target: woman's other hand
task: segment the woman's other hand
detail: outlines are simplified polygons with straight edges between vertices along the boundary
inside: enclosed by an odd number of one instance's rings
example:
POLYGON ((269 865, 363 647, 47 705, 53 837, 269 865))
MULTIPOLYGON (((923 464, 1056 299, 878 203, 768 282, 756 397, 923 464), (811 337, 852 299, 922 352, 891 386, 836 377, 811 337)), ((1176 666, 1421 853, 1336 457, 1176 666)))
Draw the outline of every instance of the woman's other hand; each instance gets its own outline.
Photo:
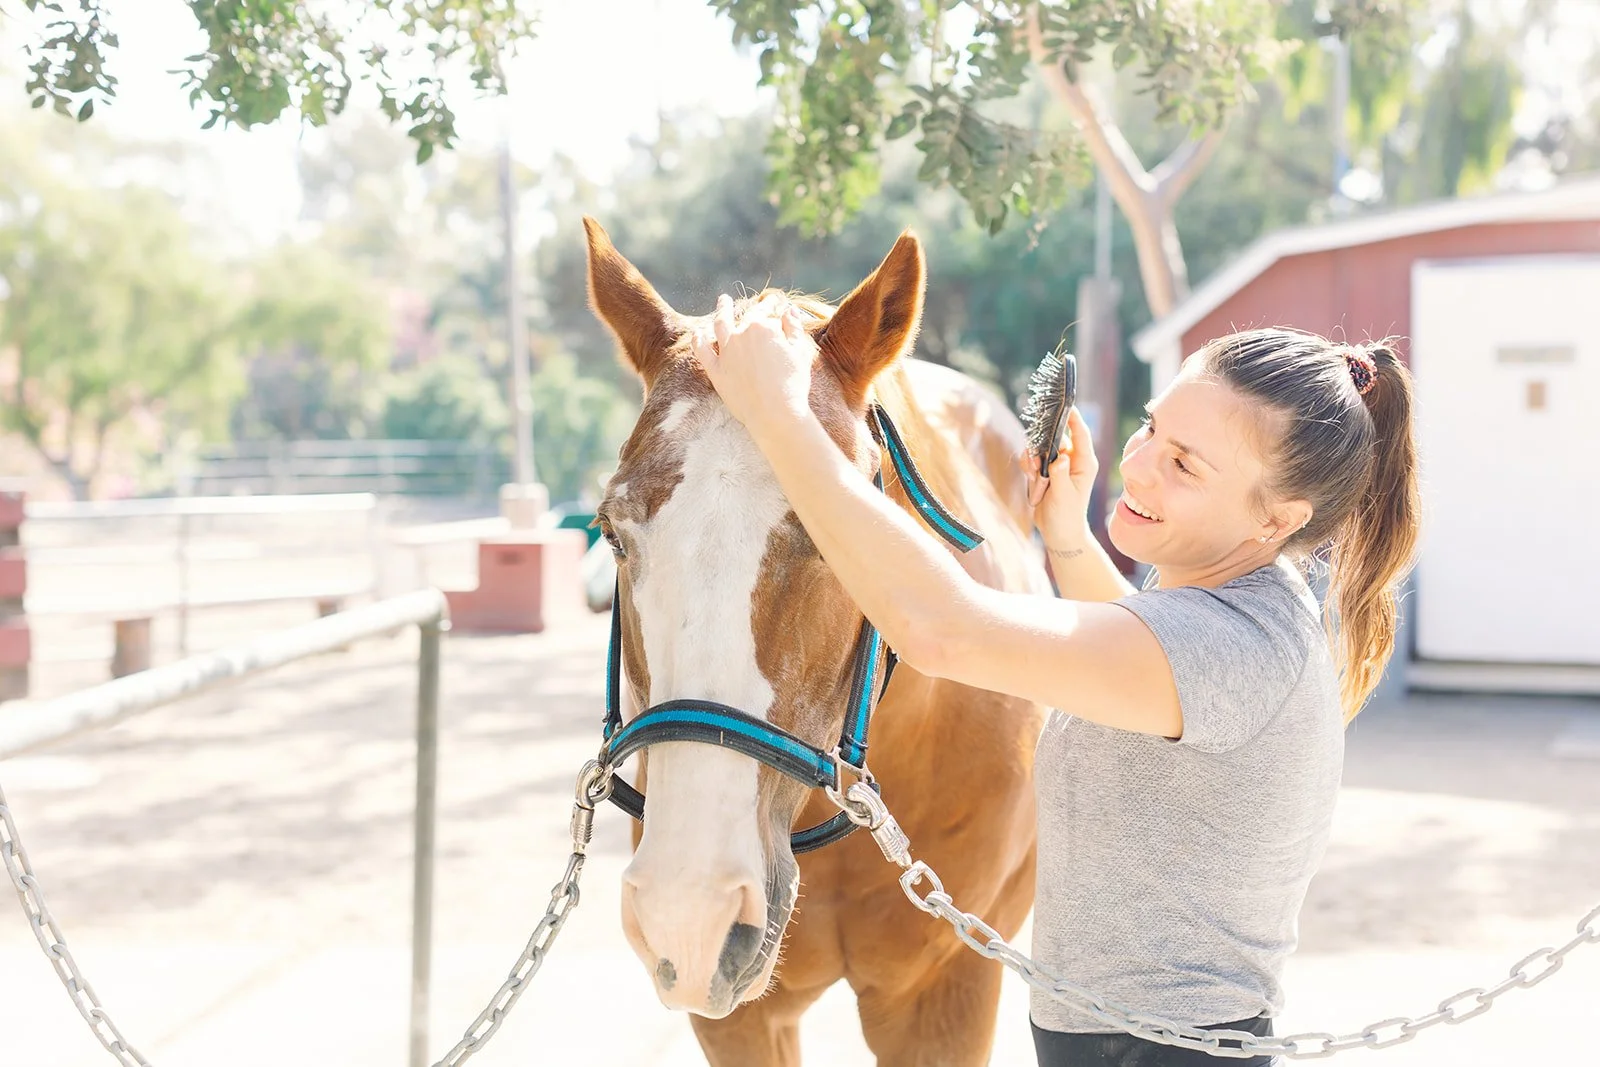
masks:
POLYGON ((1088 508, 1098 469, 1090 430, 1075 406, 1068 412, 1067 440, 1049 470, 1048 479, 1038 473, 1039 457, 1030 450, 1018 458, 1028 479, 1028 499, 1033 511, 1033 522, 1049 549, 1070 550, 1087 546, 1093 539, 1088 520, 1088 508))
POLYGON ((733 300, 725 294, 718 298, 717 309, 710 325, 699 329, 692 342, 692 352, 707 374, 716 392, 733 414, 748 427, 785 414, 802 415, 808 413, 811 373, 817 350, 803 328, 799 311, 777 294, 771 294, 736 316, 733 300))

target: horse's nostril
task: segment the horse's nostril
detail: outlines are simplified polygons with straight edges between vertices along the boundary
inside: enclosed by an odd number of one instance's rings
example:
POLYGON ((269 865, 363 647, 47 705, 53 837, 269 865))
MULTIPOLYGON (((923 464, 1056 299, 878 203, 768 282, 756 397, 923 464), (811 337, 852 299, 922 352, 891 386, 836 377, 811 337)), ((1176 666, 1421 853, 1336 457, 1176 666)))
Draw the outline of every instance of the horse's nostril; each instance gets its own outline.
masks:
POLYGON ((730 929, 722 949, 718 963, 718 978, 730 988, 738 989, 759 952, 763 942, 764 928, 743 922, 735 922, 730 929))
POLYGON ((665 991, 671 991, 675 986, 677 979, 676 969, 669 960, 662 958, 659 962, 655 973, 656 980, 661 989, 665 991))

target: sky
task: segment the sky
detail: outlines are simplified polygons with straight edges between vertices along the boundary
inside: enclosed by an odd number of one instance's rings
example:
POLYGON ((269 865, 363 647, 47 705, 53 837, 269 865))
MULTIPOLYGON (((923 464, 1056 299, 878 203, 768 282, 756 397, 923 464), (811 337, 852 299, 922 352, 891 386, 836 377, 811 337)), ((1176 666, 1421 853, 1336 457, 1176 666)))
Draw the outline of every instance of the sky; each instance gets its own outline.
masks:
MULTIPOLYGON (((512 150, 519 160, 536 167, 556 152, 573 158, 591 177, 604 178, 628 161, 630 138, 654 135, 659 109, 743 114, 757 106, 755 54, 732 47, 730 25, 712 12, 705 0, 522 0, 524 7, 541 12, 538 38, 523 45, 508 70, 511 100, 474 99, 469 90, 453 98, 463 145, 494 146, 509 122, 512 150)), ((295 167, 297 144, 319 136, 292 117, 262 128, 200 130, 207 112, 191 110, 179 76, 167 73, 186 56, 204 49, 204 40, 183 0, 114 0, 107 7, 120 41, 110 72, 120 79, 115 103, 98 110, 91 121, 119 139, 179 142, 206 159, 207 188, 194 190, 221 225, 252 241, 267 242, 289 230, 299 211, 299 193, 295 167)), ((24 101, 25 63, 13 33, 0 83, 9 106, 24 101)), ((21 0, 0 0, 0 13, 26 18, 21 0)))

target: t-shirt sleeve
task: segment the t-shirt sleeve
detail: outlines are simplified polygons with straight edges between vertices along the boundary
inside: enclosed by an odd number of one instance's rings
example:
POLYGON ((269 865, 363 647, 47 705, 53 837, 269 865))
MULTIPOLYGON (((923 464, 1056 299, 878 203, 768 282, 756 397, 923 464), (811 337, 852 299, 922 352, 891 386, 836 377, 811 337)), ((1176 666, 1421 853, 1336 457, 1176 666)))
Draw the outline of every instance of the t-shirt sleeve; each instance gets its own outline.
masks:
POLYGON ((1274 606, 1234 594, 1236 590, 1182 587, 1138 593, 1115 602, 1141 619, 1156 636, 1166 655, 1174 678, 1184 724, 1178 743, 1209 753, 1225 753, 1254 738, 1284 705, 1305 665, 1308 649, 1290 620, 1274 606))

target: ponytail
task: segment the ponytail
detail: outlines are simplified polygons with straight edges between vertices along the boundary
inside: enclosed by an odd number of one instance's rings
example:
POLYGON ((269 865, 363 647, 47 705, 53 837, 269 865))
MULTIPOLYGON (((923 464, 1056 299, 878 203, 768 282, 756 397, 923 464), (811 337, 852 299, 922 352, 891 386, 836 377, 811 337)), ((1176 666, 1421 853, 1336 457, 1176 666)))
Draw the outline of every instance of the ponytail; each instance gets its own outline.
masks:
POLYGON ((1345 721, 1353 719, 1376 686, 1396 645, 1398 586, 1411 567, 1416 546, 1420 508, 1410 375, 1399 358, 1392 338, 1357 346, 1337 343, 1304 331, 1273 328, 1244 331, 1210 341, 1197 355, 1206 371, 1279 415, 1280 430, 1268 466, 1271 473, 1264 490, 1267 498, 1309 501, 1312 518, 1283 544, 1283 553, 1294 559, 1328 548, 1331 572, 1324 619, 1338 667, 1345 721))
POLYGON ((1370 478, 1356 508, 1343 521, 1332 543, 1327 619, 1340 670, 1341 695, 1346 723, 1355 717, 1379 681, 1395 646, 1398 612, 1398 587, 1413 564, 1421 509, 1416 446, 1413 430, 1411 377, 1389 340, 1358 346, 1376 365, 1376 376, 1364 399, 1375 430, 1370 478))

